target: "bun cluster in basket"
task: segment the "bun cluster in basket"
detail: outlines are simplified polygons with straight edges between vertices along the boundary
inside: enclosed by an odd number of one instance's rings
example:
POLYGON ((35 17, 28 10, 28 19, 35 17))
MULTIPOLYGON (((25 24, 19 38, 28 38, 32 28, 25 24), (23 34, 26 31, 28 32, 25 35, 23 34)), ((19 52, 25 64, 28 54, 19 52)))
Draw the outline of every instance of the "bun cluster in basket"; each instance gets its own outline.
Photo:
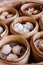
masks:
POLYGON ((43 61, 43 6, 41 4, 35 3, 28 3, 21 5, 19 8, 19 10, 14 8, 14 6, 11 6, 13 7, 6 5, 8 6, 4 6, 0 7, 0 58, 1 62, 4 62, 6 64, 8 61, 8 64, 23 64, 28 63, 28 60, 30 62, 31 61, 30 58, 33 57, 35 61, 33 62, 38 61, 36 62, 40 61, 39 62, 43 61))

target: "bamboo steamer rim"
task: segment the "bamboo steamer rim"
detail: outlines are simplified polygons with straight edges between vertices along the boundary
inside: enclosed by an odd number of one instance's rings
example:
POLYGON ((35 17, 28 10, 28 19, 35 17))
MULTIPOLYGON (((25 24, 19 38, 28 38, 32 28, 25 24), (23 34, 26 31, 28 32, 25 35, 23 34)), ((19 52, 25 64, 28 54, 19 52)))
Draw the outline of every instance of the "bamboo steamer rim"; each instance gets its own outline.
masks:
POLYGON ((27 3, 26 3, 21 6, 20 10, 22 14, 20 15, 24 14, 23 15, 29 16, 36 19, 41 17, 42 13, 43 13, 43 8, 41 4, 33 2, 34 3, 29 3, 31 2, 27 3), (36 6, 40 6, 40 7, 42 10, 41 12, 35 15, 31 15, 30 13, 30 15, 26 14, 23 10, 25 10, 25 8, 30 7, 35 7, 36 6))
POLYGON ((35 43, 34 45, 35 40, 40 39, 42 37, 43 39, 43 31, 36 33, 31 39, 31 41, 30 41, 32 49, 34 49, 34 50, 37 54, 37 55, 42 57, 43 59, 43 53, 42 53, 36 48, 35 43))
POLYGON ((39 25, 41 30, 43 31, 43 22, 40 17, 39 21, 39 25))
POLYGON ((0 19, 0 22, 7 24, 13 20, 17 17, 19 16, 19 15, 18 11, 14 8, 10 6, 2 6, 4 7, 0 7, 0 13, 6 11, 13 13, 11 12, 13 11, 14 16, 10 18, 6 19, 0 19))
POLYGON ((6 37, 8 34, 8 29, 7 25, 4 24, 0 22, 0 26, 1 24, 4 28, 4 30, 1 35, 0 40, 4 37, 6 37))
POLYGON ((12 22, 10 26, 10 30, 12 34, 16 33, 17 34, 22 35, 26 38, 28 38, 35 34, 37 31, 38 33, 38 24, 36 20, 30 17, 22 16, 24 17, 19 17, 14 20, 14 22, 12 22), (23 33, 17 32, 14 30, 13 29, 13 25, 19 22, 22 23, 23 21, 26 22, 24 21, 28 22, 27 21, 31 22, 35 24, 35 28, 27 34, 23 33), (35 31, 36 31, 36 32, 35 33, 35 31))
MULTIPOLYGON (((21 40, 24 40, 22 41, 23 42, 24 41, 27 46, 27 49, 24 55, 21 58, 14 60, 15 63, 21 61, 23 58, 25 58, 25 56, 29 54, 30 55, 30 45, 29 45, 29 42, 23 37, 19 35, 10 35, 4 38, 0 41, 0 49, 4 44, 7 44, 8 42, 14 41, 18 39, 19 41, 22 42, 20 41, 20 38, 21 40), (14 39, 16 39, 14 40, 14 39), (4 40, 6 40, 4 41, 4 40), (6 43, 7 42, 7 43, 6 43)), ((13 62, 13 61, 8 61, 8 62, 13 62)), ((4 60, 3 61, 5 62, 4 60)), ((7 62, 7 61, 6 61, 7 62)))

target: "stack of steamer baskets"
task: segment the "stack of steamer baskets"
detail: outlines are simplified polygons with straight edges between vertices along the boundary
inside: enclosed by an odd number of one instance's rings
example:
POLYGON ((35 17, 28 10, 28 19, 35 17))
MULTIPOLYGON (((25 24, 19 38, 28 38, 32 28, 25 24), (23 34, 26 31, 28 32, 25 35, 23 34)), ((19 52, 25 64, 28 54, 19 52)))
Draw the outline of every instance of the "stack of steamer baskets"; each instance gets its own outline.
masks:
POLYGON ((16 2, 18 3, 14 2, 12 3, 6 4, 8 5, 2 4, 4 5, 0 7, 0 63, 2 63, 6 65, 10 65, 21 64, 25 64, 23 65, 27 64, 30 65, 31 64, 35 65, 40 64, 38 65, 42 64, 43 65, 43 5, 39 3, 34 3, 36 2, 32 3, 34 2, 29 3, 28 1, 28 3, 16 2))

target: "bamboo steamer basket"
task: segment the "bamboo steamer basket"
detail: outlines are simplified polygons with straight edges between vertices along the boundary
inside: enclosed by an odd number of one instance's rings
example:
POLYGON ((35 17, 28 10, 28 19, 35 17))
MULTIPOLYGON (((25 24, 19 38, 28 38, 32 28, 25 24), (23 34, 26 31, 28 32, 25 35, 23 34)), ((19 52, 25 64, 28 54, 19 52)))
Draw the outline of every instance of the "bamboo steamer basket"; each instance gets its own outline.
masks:
POLYGON ((29 17, 25 17, 27 16, 23 17, 19 17, 14 20, 14 22, 12 22, 10 26, 10 30, 11 34, 16 35, 14 34, 20 35, 28 39, 29 38, 34 35, 34 34, 38 32, 38 25, 37 21, 29 17), (28 21, 34 24, 35 26, 33 30, 27 34, 23 33, 17 32, 13 29, 13 25, 17 23, 24 23, 28 22, 28 21))
POLYGON ((39 22, 40 30, 43 31, 43 21, 41 17, 39 20, 39 22))
MULTIPOLYGON (((26 2, 33 2, 37 4, 37 3, 43 5, 43 1, 42 0, 14 0, 14 2, 22 2, 22 3, 26 3, 26 2)), ((29 62, 28 64, 24 64, 24 65, 43 65, 43 62, 39 62, 39 63, 32 63, 30 64, 29 62)), ((8 62, 6 64, 4 62, 1 62, 1 60, 0 60, 0 63, 1 65, 9 65, 8 62)), ((16 65, 19 65, 19 64, 16 64, 16 65)), ((12 65, 12 64, 9 64, 12 65)), ((11 0, 10 0, 11 1, 11 0)), ((12 1, 13 1, 13 0, 12 1)), ((6 4, 5 5, 6 5, 6 4)), ((14 64, 15 65, 15 64, 14 64)), ((22 64, 21 65, 22 65, 22 64)))
POLYGON ((19 15, 18 11, 12 7, 8 6, 4 6, 6 7, 0 7, 0 13, 4 12, 5 11, 9 12, 10 13, 14 14, 14 16, 10 18, 6 19, 0 19, 0 22, 7 24, 11 23, 14 19, 18 17, 19 15))
POLYGON ((40 18, 43 12, 43 8, 40 4, 36 3, 25 3, 27 4, 23 4, 20 9, 20 15, 23 16, 28 16, 33 18, 36 19, 40 18), (36 7, 40 9, 41 11, 41 12, 35 15, 31 14, 27 14, 23 11, 27 8, 33 8, 31 7, 35 8, 36 7))
POLYGON ((0 26, 3 26, 4 30, 0 36, 0 40, 8 35, 8 29, 7 25, 6 25, 2 23, 0 23, 0 26))
POLYGON ((31 39, 30 43, 32 50, 33 56, 36 60, 37 61, 41 62, 42 60, 43 62, 43 52, 39 51, 35 45, 34 42, 35 44, 35 40, 40 39, 42 39, 43 37, 43 31, 41 32, 39 32, 34 35, 31 39))
POLYGON ((26 48, 26 50, 23 56, 13 61, 9 61, 0 59, 0 61, 5 63, 6 64, 7 63, 12 65, 13 64, 23 64, 27 63, 30 56, 30 46, 28 42, 25 38, 18 35, 10 35, 4 38, 0 41, 0 50, 2 46, 9 43, 13 42, 17 42, 19 45, 19 43, 24 45, 26 48))

